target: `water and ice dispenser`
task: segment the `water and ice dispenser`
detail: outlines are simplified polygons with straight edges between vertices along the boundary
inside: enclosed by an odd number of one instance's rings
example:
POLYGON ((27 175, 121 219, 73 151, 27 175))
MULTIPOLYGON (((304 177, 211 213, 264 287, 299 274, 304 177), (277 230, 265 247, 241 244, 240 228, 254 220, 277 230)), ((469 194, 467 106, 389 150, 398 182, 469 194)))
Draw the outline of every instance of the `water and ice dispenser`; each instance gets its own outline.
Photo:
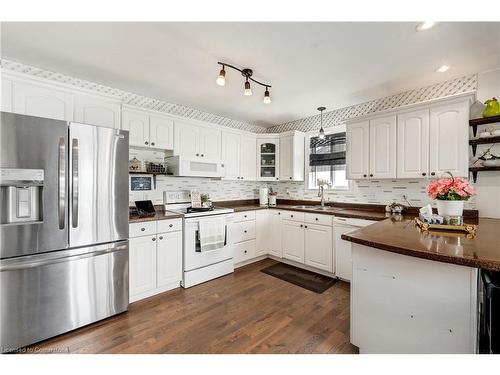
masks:
POLYGON ((1 218, 1 224, 11 224, 31 222, 38 222, 43 220, 42 203, 42 199, 44 176, 44 171, 41 169, 26 169, 0 168, 0 186, 1 192, 0 196, 1 218))

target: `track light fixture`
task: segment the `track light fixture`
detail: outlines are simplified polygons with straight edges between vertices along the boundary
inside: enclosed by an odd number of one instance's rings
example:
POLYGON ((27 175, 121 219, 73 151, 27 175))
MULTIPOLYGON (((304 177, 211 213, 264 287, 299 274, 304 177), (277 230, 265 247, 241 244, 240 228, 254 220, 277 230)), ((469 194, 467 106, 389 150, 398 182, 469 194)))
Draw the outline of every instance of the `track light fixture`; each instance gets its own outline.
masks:
POLYGON ((323 127, 323 111, 327 108, 325 107, 318 107, 317 110, 320 111, 321 116, 320 119, 320 124, 321 124, 318 136, 320 140, 325 138, 325 133, 323 127))
POLYGON ((243 69, 240 69, 232 65, 222 62, 218 62, 222 67, 216 80, 216 83, 221 86, 225 86, 225 81, 226 73, 225 68, 226 66, 240 72, 245 79, 244 88, 244 96, 251 96, 253 93, 251 87, 250 81, 262 86, 265 87, 265 91, 263 101, 264 104, 268 104, 271 103, 271 99, 269 89, 273 86, 258 81, 253 78, 252 79, 253 71, 247 68, 243 69))

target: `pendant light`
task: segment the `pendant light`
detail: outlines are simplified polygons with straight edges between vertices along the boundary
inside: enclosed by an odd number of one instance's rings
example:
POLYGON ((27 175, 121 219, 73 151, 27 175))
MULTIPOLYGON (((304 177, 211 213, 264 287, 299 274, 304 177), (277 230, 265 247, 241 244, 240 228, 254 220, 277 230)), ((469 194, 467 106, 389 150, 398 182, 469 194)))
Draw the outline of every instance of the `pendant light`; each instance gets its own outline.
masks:
POLYGON ((264 104, 269 104, 271 103, 271 99, 268 89, 267 85, 266 88, 263 101, 264 104))
POLYGON ((252 91, 250 85, 250 81, 249 83, 248 78, 247 76, 245 84, 244 95, 246 96, 250 96, 252 95, 252 91))
POLYGON ((324 139, 325 137, 325 133, 323 127, 323 111, 327 108, 325 107, 318 107, 317 110, 320 111, 321 116, 320 119, 321 126, 319 132, 319 136, 318 134, 319 139, 324 139))
POLYGON ((225 77, 226 71, 225 73, 224 65, 222 65, 222 69, 220 71, 219 75, 216 80, 216 83, 220 86, 225 86, 225 77))

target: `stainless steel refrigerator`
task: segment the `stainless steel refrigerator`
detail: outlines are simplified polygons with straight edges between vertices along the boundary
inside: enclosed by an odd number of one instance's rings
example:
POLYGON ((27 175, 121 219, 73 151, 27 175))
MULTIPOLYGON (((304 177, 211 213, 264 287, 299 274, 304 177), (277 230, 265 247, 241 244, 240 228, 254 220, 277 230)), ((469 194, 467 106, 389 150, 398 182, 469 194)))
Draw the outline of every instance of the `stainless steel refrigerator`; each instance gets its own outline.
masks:
POLYGON ((7 352, 52 337, 127 310, 128 300, 128 132, 89 125, 34 117, 2 112, 0 126, 0 215, 0 351, 7 352))

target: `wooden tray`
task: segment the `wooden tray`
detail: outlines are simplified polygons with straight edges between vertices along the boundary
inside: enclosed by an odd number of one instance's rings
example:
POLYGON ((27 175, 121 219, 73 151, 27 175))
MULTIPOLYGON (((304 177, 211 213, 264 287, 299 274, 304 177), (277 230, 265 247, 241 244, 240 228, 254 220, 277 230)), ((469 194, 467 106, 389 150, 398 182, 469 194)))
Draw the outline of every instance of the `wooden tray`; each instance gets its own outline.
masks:
POLYGON ((424 231, 435 230, 447 231, 458 232, 456 231, 462 232, 466 232, 470 234, 475 234, 477 226, 472 224, 466 224, 458 226, 451 225, 437 224, 431 224, 423 222, 420 218, 414 218, 415 222, 420 229, 424 231))

